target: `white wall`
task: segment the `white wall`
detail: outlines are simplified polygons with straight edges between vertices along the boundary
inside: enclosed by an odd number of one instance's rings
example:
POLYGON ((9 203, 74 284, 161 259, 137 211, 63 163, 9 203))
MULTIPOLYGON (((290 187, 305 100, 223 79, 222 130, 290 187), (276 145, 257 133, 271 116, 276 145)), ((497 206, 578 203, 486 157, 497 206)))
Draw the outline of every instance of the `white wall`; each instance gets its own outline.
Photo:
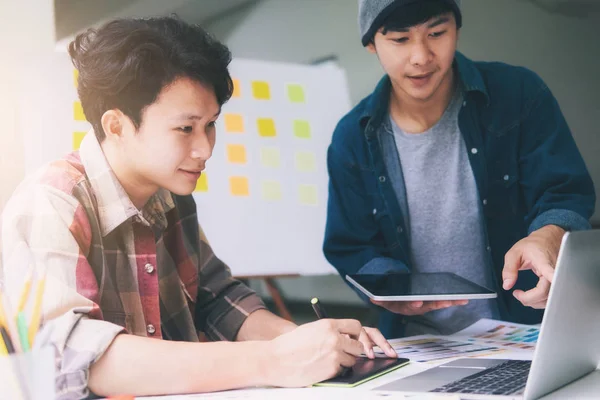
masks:
MULTIPOLYGON (((598 43, 596 26, 600 21, 600 14, 594 14, 583 20, 546 12, 523 0, 463 0, 464 25, 461 34, 459 49, 472 59, 502 61, 531 68, 543 78, 552 90, 559 102, 596 183, 600 186, 600 143, 596 118, 600 114, 600 47, 598 43)), ((305 63, 329 55, 337 56, 340 64, 347 72, 352 100, 356 103, 371 91, 382 73, 376 58, 366 52, 360 43, 357 25, 357 0, 263 0, 254 6, 246 8, 206 26, 210 30, 228 45, 236 57, 305 63)), ((595 219, 600 223, 600 198, 595 219)))
MULTIPOLYGON (((33 56, 46 52, 52 52, 54 48, 54 23, 53 0, 21 0, 17 1, 0 1, 0 47, 2 54, 0 61, 0 76, 2 80, 0 90, 0 212, 16 186, 24 176, 24 144, 18 122, 15 100, 18 89, 16 82, 21 72, 22 63, 33 56)), ((29 111, 35 114, 35 109, 29 111)))

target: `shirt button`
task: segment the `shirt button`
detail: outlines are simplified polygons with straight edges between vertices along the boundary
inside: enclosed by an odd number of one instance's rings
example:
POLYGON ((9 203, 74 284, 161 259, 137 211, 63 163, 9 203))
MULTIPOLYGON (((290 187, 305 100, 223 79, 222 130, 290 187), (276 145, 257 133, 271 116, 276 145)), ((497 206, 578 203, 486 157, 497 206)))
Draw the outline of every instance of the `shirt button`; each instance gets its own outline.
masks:
POLYGON ((483 199, 482 203, 483 203, 484 206, 488 204, 488 203, 487 199, 483 199))
POLYGON ((510 177, 508 176, 510 175, 504 175, 503 179, 504 181, 508 181, 510 177))
POLYGON ((491 247, 489 246, 487 246, 486 249, 489 253, 491 251, 491 247))
POLYGON ((148 324, 146 328, 147 328, 147 330, 148 334, 153 335, 156 331, 155 327, 153 326, 155 325, 149 324, 148 324))
POLYGON ((146 273, 151 274, 154 272, 154 266, 152 264, 148 263, 146 263, 144 268, 146 273))
POLYGON ((384 176, 380 176, 379 179, 379 181, 383 183, 384 182, 386 181, 386 177, 384 176))
POLYGON ((476 154, 478 153, 478 149, 476 148, 472 148, 471 151, 472 154, 476 154))
POLYGON ((467 105, 466 99, 465 102, 464 100, 462 104, 463 106, 463 107, 467 105))
POLYGON ((377 210, 375 207, 372 212, 373 215, 376 215, 377 211, 377 210))

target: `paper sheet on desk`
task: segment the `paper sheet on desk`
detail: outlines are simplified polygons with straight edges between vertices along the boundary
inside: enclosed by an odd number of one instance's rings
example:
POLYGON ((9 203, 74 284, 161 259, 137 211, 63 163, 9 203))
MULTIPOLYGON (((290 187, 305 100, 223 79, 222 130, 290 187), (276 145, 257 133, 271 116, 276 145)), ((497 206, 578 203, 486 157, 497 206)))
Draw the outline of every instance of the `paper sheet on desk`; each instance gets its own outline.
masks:
POLYGON ((465 329, 451 336, 458 338, 465 338, 473 342, 477 342, 482 344, 493 345, 514 350, 521 350, 534 351, 540 331, 539 326, 525 325, 489 319, 482 319, 465 329))
MULTIPOLYGON (((451 336, 420 335, 401 339, 394 339, 389 341, 400 357, 408 358, 413 362, 435 362, 452 358, 485 356, 498 353, 505 351, 497 346, 489 345, 484 345, 464 339, 459 341, 451 336)), ((374 350, 378 354, 384 354, 378 347, 374 350)))
MULTIPOLYGON (((445 336, 437 335, 423 335, 391 340, 389 341, 400 357, 408 358, 414 362, 426 362, 431 363, 444 362, 450 359, 461 357, 478 357, 491 356, 509 351, 514 352, 525 351, 531 353, 535 348, 540 327, 511 323, 489 319, 482 319, 467 328, 452 335, 445 336)), ((375 351, 378 355, 384 353, 376 347, 375 351)))

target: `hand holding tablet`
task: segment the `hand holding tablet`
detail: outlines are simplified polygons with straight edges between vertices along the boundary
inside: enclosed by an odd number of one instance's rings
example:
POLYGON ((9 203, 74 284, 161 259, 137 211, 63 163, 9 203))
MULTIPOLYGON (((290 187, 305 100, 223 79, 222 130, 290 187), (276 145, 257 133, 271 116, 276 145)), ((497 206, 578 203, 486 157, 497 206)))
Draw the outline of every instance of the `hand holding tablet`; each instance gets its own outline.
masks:
POLYGON ((370 298, 372 302, 393 312, 405 315, 418 315, 438 309, 467 304, 470 299, 486 299, 498 297, 496 293, 491 290, 451 273, 398 273, 394 274, 370 275, 347 275, 346 279, 359 290, 370 298))

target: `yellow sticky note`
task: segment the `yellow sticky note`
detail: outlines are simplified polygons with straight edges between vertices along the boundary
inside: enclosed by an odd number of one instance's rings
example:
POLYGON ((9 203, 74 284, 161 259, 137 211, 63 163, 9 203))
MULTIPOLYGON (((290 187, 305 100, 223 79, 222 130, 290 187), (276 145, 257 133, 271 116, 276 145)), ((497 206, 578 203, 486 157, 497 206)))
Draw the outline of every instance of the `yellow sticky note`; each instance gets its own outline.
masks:
POLYGON ((288 97, 291 103, 304 103, 305 101, 304 89, 301 85, 297 84, 288 84, 287 87, 288 97))
POLYGON ((202 173, 196 184, 195 191, 198 192, 208 192, 208 182, 206 173, 202 172, 202 173))
POLYGON ((78 150, 80 147, 81 143, 83 139, 86 134, 86 132, 74 132, 73 135, 73 150, 78 150))
POLYGON ((237 79, 232 79, 233 83, 233 89, 232 98, 237 98, 241 97, 241 90, 240 81, 237 79))
POLYGON ((296 170, 302 172, 316 172, 316 157, 314 153, 310 152, 297 152, 295 155, 295 162, 296 170))
POLYGON ((279 182, 275 181, 262 181, 262 196, 264 200, 273 201, 281 200, 282 196, 281 186, 279 182))
POLYGON ((86 121, 85 115, 83 111, 81 103, 77 101, 73 103, 73 111, 74 119, 77 121, 86 121))
POLYGON ((308 184, 301 184, 298 189, 299 199, 300 204, 307 205, 312 205, 316 206, 318 204, 317 193, 317 186, 308 184))
POLYGON ((270 88, 268 83, 264 81, 253 81, 252 84, 252 89, 254 98, 260 100, 269 100, 271 97, 270 92, 270 88))
POLYGON ((227 144, 227 158, 230 163, 241 164, 245 164, 247 161, 246 154, 246 150, 244 145, 236 144, 227 144))
POLYGON ((311 136, 311 130, 309 122, 305 120, 294 120, 293 123, 293 127, 294 135, 298 138, 305 139, 309 139, 311 136))
POLYGON ((74 69, 73 72, 74 85, 76 89, 78 86, 78 81, 79 73, 77 69, 74 69))
POLYGON ((225 114, 224 118, 225 120, 225 128, 226 132, 235 133, 244 133, 244 126, 243 119, 242 115, 238 114, 225 114))
POLYGON ((271 168, 279 168, 281 165, 281 161, 280 152, 278 148, 274 147, 262 147, 261 150, 261 164, 266 167, 271 168))
POLYGON ((258 118, 257 121, 258 132, 260 136, 265 137, 275 137, 276 135, 276 130, 274 120, 271 118, 258 118))
POLYGON ((248 178, 244 177, 234 176, 229 178, 231 194, 234 196, 249 196, 249 187, 248 178))

